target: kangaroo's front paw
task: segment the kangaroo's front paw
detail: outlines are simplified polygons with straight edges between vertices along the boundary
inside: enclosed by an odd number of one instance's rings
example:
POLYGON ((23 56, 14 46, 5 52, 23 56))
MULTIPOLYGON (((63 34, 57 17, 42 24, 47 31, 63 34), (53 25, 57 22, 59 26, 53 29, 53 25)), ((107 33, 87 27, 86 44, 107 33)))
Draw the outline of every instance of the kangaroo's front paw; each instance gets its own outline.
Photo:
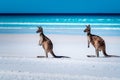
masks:
POLYGON ((89 49, 89 44, 88 47, 89 49))
POLYGON ((37 44, 40 46, 41 46, 41 44, 37 44))

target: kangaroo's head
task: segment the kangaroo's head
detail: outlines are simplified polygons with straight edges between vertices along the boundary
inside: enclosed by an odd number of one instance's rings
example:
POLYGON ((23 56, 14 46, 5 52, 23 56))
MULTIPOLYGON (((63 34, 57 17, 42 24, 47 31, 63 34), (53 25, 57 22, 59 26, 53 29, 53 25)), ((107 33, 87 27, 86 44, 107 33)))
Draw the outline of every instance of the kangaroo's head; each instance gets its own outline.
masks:
POLYGON ((86 25, 86 30, 85 28, 84 32, 90 33, 91 31, 90 25, 86 25))
POLYGON ((37 31, 35 32, 38 33, 43 33, 43 28, 40 26, 39 26, 37 31))

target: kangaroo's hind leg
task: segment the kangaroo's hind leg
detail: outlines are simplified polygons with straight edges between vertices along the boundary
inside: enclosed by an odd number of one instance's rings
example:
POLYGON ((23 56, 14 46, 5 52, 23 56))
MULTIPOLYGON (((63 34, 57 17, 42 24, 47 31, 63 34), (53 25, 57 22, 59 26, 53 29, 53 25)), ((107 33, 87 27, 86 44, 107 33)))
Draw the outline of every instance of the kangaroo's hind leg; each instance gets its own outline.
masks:
POLYGON ((48 51, 45 51, 46 57, 47 59, 48 57, 48 51))
POLYGON ((100 50, 96 49, 96 54, 98 58, 99 56, 99 51, 100 50))

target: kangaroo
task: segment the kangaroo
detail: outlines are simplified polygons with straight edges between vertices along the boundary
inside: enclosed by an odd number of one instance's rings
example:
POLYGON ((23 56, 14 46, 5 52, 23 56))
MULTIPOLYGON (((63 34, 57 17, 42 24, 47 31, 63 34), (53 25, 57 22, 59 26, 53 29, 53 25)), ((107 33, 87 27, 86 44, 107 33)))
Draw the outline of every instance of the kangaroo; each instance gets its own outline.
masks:
POLYGON ((48 53, 52 53, 50 54, 54 57, 58 57, 54 54, 53 49, 53 44, 51 40, 46 36, 45 36, 43 32, 43 28, 41 26, 37 28, 39 29, 36 31, 36 33, 40 33, 40 38, 39 43, 40 47, 42 44, 43 50, 44 48, 46 55, 46 59, 48 57, 48 53))
POLYGON ((96 53, 97 57, 99 57, 99 51, 102 51, 105 57, 111 57, 111 55, 108 55, 106 52, 106 48, 105 41, 99 36, 91 34, 91 30, 90 25, 86 25, 86 29, 83 31, 87 33, 88 43, 88 49, 90 45, 90 43, 94 46, 96 53))

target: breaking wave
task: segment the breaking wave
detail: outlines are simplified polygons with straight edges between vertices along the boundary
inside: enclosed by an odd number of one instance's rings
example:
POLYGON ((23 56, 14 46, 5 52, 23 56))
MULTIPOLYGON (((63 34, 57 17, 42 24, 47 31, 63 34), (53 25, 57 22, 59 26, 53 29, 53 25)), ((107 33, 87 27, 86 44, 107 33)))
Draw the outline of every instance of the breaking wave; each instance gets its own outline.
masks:
POLYGON ((83 29, 86 27, 84 26, 90 24, 92 27, 92 29, 96 29, 109 30, 120 30, 120 23, 42 23, 28 22, 0 22, 0 29, 36 29, 38 25, 39 26, 42 26, 46 29, 83 29))

